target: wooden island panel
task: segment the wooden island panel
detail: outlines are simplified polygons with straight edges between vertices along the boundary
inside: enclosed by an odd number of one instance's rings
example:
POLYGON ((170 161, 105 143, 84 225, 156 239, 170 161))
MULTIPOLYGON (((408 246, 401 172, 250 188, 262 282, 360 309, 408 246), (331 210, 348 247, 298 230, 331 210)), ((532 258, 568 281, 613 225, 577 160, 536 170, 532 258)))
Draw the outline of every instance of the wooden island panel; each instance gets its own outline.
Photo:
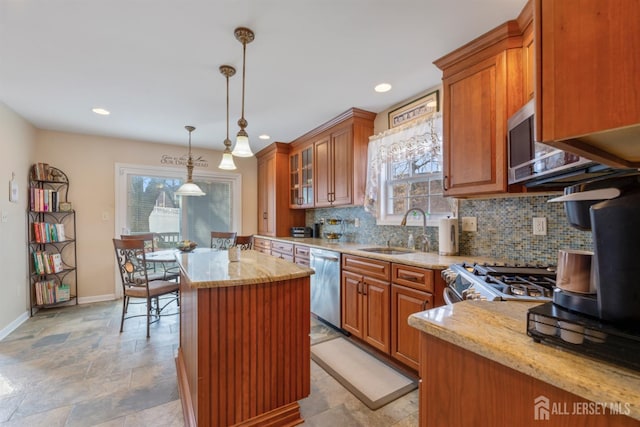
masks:
POLYGON ((181 308, 180 347, 177 358, 178 377, 185 422, 189 426, 293 426, 303 422, 297 401, 310 395, 310 289, 308 276, 250 285, 206 288, 193 286, 183 272, 181 279, 181 308))
MULTIPOLYGON (((640 427, 640 421, 620 414, 612 414, 610 410, 596 408, 595 403, 536 379, 423 332, 420 338, 421 353, 420 368, 421 384, 419 410, 421 427, 432 426, 462 427, 487 425, 533 427, 537 426, 560 427, 585 426, 594 427, 640 427), (547 399, 546 416, 540 411, 536 420, 537 399, 547 399)), ((621 403, 621 412, 627 408, 621 403)))

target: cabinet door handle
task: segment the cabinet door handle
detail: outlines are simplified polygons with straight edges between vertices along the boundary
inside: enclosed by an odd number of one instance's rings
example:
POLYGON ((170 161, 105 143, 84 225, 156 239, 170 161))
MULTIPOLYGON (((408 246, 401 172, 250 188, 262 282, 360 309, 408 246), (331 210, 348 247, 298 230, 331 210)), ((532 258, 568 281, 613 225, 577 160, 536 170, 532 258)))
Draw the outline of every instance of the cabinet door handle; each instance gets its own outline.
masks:
POLYGON ((360 281, 358 281, 357 284, 357 292, 358 294, 362 294, 361 287, 362 282, 360 281))
POLYGON ((368 284, 363 282, 363 292, 362 292, 365 296, 369 294, 367 292, 368 284))
POLYGON ((263 212, 263 219, 267 219, 267 212, 263 212))
POLYGON ((447 189, 447 184, 448 176, 445 175, 443 178, 442 184, 443 188, 443 191, 447 191, 448 187, 447 189))
POLYGON ((426 310, 426 307, 429 301, 430 300, 425 300, 424 302, 423 300, 422 307, 422 311, 426 310))

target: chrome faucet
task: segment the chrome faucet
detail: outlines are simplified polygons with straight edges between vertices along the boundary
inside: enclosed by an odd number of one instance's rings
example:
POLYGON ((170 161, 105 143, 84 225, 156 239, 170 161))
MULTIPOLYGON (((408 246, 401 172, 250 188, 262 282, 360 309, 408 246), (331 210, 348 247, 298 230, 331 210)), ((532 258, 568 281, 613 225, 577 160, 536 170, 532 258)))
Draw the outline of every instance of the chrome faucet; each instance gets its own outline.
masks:
POLYGON ((427 220, 427 215, 422 209, 418 208, 410 208, 404 215, 400 224, 402 226, 406 226, 407 220, 408 215, 412 212, 418 212, 422 214, 423 218, 423 233, 421 237, 422 241, 421 250, 424 252, 428 252, 430 247, 430 243, 427 234, 426 226, 427 220))

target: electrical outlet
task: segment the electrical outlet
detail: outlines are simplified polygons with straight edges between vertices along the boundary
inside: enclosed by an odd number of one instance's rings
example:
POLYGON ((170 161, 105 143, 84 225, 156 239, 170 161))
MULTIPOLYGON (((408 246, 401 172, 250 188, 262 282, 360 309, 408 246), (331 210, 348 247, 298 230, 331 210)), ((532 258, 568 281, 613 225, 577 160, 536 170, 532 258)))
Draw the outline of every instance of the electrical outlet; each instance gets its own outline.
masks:
POLYGON ((3 223, 7 223, 8 221, 8 213, 6 211, 2 211, 0 215, 2 224, 3 223))
POLYGON ((462 224, 462 231, 473 232, 477 232, 477 218, 475 217, 463 217, 461 218, 462 224))
POLYGON ((547 235, 547 222, 545 217, 534 217, 533 220, 533 235, 540 235, 542 236, 547 235))

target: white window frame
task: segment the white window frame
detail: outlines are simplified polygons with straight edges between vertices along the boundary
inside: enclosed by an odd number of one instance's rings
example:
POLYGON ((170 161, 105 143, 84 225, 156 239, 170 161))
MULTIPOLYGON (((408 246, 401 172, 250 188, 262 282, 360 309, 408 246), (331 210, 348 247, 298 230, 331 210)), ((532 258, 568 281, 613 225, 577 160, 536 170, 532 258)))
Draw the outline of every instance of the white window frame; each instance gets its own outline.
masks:
MULTIPOLYGON (((365 196, 364 209, 376 217, 376 225, 400 225, 405 213, 395 214, 391 211, 393 207, 389 205, 390 177, 391 162, 399 162, 403 160, 425 155, 427 159, 437 162, 437 169, 442 169, 442 113, 434 113, 427 117, 421 118, 401 126, 383 132, 369 138, 367 177, 365 185, 365 196)), ((427 226, 438 226, 440 219, 457 215, 457 200, 450 198, 445 198, 449 203, 449 212, 427 213, 427 226)), ((402 178, 402 180, 417 182, 428 182, 436 177, 442 180, 443 171, 424 174, 424 179, 414 177, 402 178)), ((417 213, 407 218, 407 225, 422 226, 424 221, 423 217, 417 213)))
MULTIPOLYGON (((129 175, 158 176, 182 179, 186 179, 186 167, 176 167, 115 163, 115 217, 114 236, 118 238, 122 234, 127 234, 126 223, 127 192, 128 188, 127 179, 129 175)), ((238 173, 210 171, 195 168, 193 175, 194 181, 205 181, 214 180, 220 182, 228 182, 231 186, 231 230, 237 231, 239 235, 243 235, 241 218, 242 206, 242 175, 238 173)), ((116 265, 116 276, 115 291, 117 299, 122 296, 122 290, 119 281, 119 273, 116 265)))
MULTIPOLYGON (((388 206, 389 190, 391 185, 389 182, 389 163, 383 163, 381 166, 379 188, 380 192, 379 197, 380 202, 379 205, 380 212, 376 222, 377 225, 400 225, 404 214, 392 214, 388 212, 388 206)), ((454 208, 452 205, 452 211, 445 213, 438 213, 428 214, 427 219, 427 226, 439 226, 439 219, 454 216, 454 208)), ((399 182, 401 181, 408 182, 427 182, 432 178, 437 178, 442 179, 442 172, 422 176, 426 179, 421 179, 418 177, 413 177, 396 180, 399 182)), ((407 218, 407 226, 423 226, 423 220, 420 215, 412 215, 407 218)))

